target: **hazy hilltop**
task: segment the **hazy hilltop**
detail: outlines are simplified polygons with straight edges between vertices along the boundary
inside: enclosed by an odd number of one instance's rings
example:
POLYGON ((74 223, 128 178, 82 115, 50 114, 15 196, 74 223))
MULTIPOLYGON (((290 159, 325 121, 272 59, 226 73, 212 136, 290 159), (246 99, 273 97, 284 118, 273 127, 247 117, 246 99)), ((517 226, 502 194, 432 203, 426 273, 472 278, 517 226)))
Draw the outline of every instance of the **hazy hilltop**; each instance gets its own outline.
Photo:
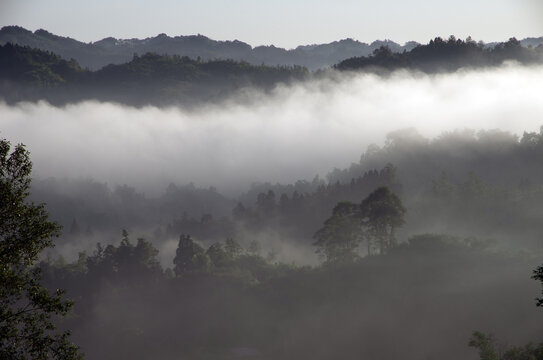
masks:
POLYGON ((461 68, 475 68, 493 66, 498 66, 507 61, 515 61, 521 64, 533 64, 540 63, 543 58, 543 45, 533 46, 524 46, 523 42, 511 37, 507 42, 497 43, 490 47, 469 38, 464 41, 451 35, 447 40, 438 37, 432 40, 426 45, 420 45, 407 52, 398 53, 387 47, 382 47, 376 50, 370 56, 353 57, 340 62, 333 67, 340 70, 387 70, 408 69, 431 73, 447 71, 455 71, 461 68))
POLYGON ((161 54, 187 56, 195 59, 199 57, 203 60, 212 60, 217 58, 244 61, 254 65, 300 65, 312 70, 330 66, 344 59, 359 56, 366 56, 382 46, 387 46, 395 52, 409 51, 419 44, 415 42, 408 42, 402 46, 390 40, 376 41, 369 44, 350 39, 345 39, 325 44, 318 44, 299 46, 294 49, 285 49, 273 46, 258 46, 254 47, 241 41, 216 41, 202 35, 177 36, 171 37, 165 34, 160 34, 155 37, 143 39, 118 39, 110 37, 94 42, 86 43, 67 37, 58 36, 42 29, 33 32, 18 26, 5 26, 0 31, 0 45, 11 43, 53 52, 68 60, 74 58, 81 66, 94 70, 110 64, 118 64, 130 61, 135 53, 140 55, 149 52, 161 54))
MULTIPOLYGON (((111 101, 138 106, 151 104, 160 106, 177 104, 194 105, 204 102, 217 102, 237 96, 244 89, 273 90, 278 84, 291 84, 298 81, 323 79, 335 72, 327 70, 308 71, 307 67, 296 65, 256 65, 246 61, 232 60, 230 55, 225 55, 226 60, 218 58, 204 59, 210 55, 204 47, 187 56, 162 54, 159 48, 141 55, 133 52, 129 60, 120 64, 109 64, 97 70, 90 70, 80 65, 76 59, 67 60, 60 55, 62 50, 42 50, 31 44, 23 46, 9 42, 0 46, 0 97, 9 103, 45 100, 57 105, 86 100, 111 101)), ((532 65, 541 64, 543 59, 543 45, 524 47, 515 37, 491 47, 468 39, 464 41, 451 36, 447 41, 438 37, 424 45, 417 45, 409 51, 395 52, 401 50, 400 46, 391 42, 379 42, 380 46, 369 55, 352 57, 337 63, 332 67, 338 71, 353 70, 376 73, 385 73, 399 69, 412 70, 426 73, 453 72, 463 68, 497 67, 507 62, 516 62, 522 65, 532 65)), ((261 47, 250 50, 254 54, 273 62, 280 62, 279 52, 288 57, 289 51, 272 47, 261 47)), ((330 50, 326 44, 297 48, 300 52, 328 53, 330 58, 342 52, 330 50)), ((348 48, 347 43, 356 44, 352 39, 328 45, 338 48, 348 48)), ((104 39, 101 46, 110 46, 116 50, 118 41, 104 39)), ((211 44, 215 42, 203 37, 196 37, 188 42, 205 41, 211 44)), ((75 40, 61 38, 65 44, 78 44, 75 40)), ((229 48, 225 42, 217 48, 229 48)), ((153 39, 150 43, 161 37, 169 39, 164 35, 153 39)))

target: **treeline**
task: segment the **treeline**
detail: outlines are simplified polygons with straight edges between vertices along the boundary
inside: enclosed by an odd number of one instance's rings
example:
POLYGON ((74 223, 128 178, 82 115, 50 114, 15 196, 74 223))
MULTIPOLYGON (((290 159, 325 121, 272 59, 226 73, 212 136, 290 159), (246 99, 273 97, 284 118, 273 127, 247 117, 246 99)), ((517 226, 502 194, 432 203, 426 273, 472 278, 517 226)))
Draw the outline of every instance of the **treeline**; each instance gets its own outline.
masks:
MULTIPOLYGON (((0 47, 0 97, 9 102, 46 100, 57 105, 86 100, 112 101, 137 106, 151 104, 161 106, 178 104, 190 106, 205 102, 218 102, 239 94, 243 88, 256 88, 266 91, 281 83, 285 84, 328 75, 326 71, 309 72, 307 68, 296 65, 280 66, 252 65, 243 61, 192 58, 185 56, 148 53, 140 56, 134 53, 132 60, 122 64, 111 64, 95 71, 84 69, 73 59, 68 61, 53 53, 8 43, 0 47)), ((418 45, 409 51, 397 52, 386 46, 382 46, 366 57, 354 57, 338 63, 334 68, 340 70, 390 71, 404 69, 428 72, 454 71, 460 68, 477 68, 485 66, 498 66, 507 61, 516 61, 525 65, 542 63, 543 55, 543 44, 535 48, 522 46, 520 42, 513 38, 506 42, 489 47, 469 39, 465 41, 451 37, 447 40, 436 38, 426 45, 418 45)))
POLYGON ((377 71, 381 70, 390 71, 401 69, 417 70, 429 73, 449 71, 454 71, 461 68, 476 68, 501 65, 506 61, 516 61, 522 64, 540 64, 543 59, 543 44, 535 48, 529 47, 523 47, 518 39, 512 38, 506 42, 497 44, 493 47, 487 47, 482 43, 478 43, 469 38, 464 41, 451 36, 447 41, 439 37, 424 45, 419 45, 408 52, 395 53, 386 47, 381 47, 368 56, 355 57, 342 61, 333 67, 339 70, 356 70, 377 71))
MULTIPOLYGON (((388 46, 395 51, 409 50, 418 43, 409 42, 402 46, 390 40, 380 41, 375 41, 369 44, 350 39, 345 39, 325 44, 302 45, 292 49, 286 49, 274 46, 252 46, 239 40, 229 41, 216 41, 203 35, 175 36, 171 37, 165 34, 160 34, 154 37, 143 39, 117 39, 110 37, 91 43, 86 43, 67 37, 58 36, 42 29, 32 32, 18 26, 5 26, 0 29, 0 45, 10 42, 16 44, 53 52, 60 55, 66 59, 74 58, 84 67, 94 70, 99 69, 109 64, 121 64, 130 60, 134 53, 143 54, 148 52, 162 54, 188 56, 192 58, 200 57, 204 60, 223 59, 232 59, 238 61, 247 62, 253 65, 290 66, 295 64, 306 67, 312 70, 329 66, 349 57, 367 55, 382 45, 388 46)), ((527 42, 543 42, 543 39, 526 39, 527 42)))
POLYGON ((237 238, 244 246, 257 237, 265 248, 267 238, 281 239, 290 244, 309 246, 313 243, 313 236, 331 214, 334 207, 341 201, 358 202, 380 186, 386 186, 399 196, 409 211, 406 215, 406 224, 397 234, 400 241, 414 234, 428 232, 442 232, 490 238, 513 247, 540 248, 543 228, 539 219, 543 197, 542 169, 538 165, 543 159, 543 137, 541 133, 527 132, 520 139, 510 133, 497 131, 444 133, 432 141, 411 130, 390 133, 384 147, 370 146, 358 162, 345 169, 337 169, 329 173, 326 180, 317 177, 311 181, 301 181, 291 184, 258 184, 238 197, 226 197, 212 188, 203 189, 190 185, 183 186, 171 185, 155 197, 149 197, 128 186, 113 187, 93 181, 46 180, 35 181, 32 196, 33 201, 47 203, 52 216, 64 226, 64 234, 56 249, 60 251, 74 242, 93 245, 98 240, 109 243, 123 227, 134 233, 153 237, 159 246, 185 233, 207 245, 228 237, 237 238))
MULTIPOLYGON (((63 253, 72 248, 75 242, 86 249, 97 241, 109 243, 114 241, 114 236, 124 227, 132 232, 153 237, 156 245, 161 247, 182 234, 190 234, 196 239, 208 245, 228 237, 235 238, 247 246, 253 239, 258 238, 265 242, 267 252, 281 250, 269 240, 271 236, 281 238, 286 244, 310 246, 314 234, 328 217, 336 204, 342 201, 358 201, 380 186, 387 186, 394 191, 401 194, 402 188, 398 181, 395 168, 389 164, 379 170, 370 170, 346 183, 329 183, 316 179, 312 183, 300 181, 295 185, 276 185, 267 189, 265 184, 255 187, 236 201, 219 193, 214 189, 200 189, 191 184, 183 186, 169 185, 162 194, 156 197, 149 197, 126 185, 111 189, 107 184, 86 180, 59 180, 51 179, 35 181, 31 197, 34 201, 47 203, 52 215, 65 229, 57 244, 56 252, 63 253)), ((313 250, 306 250, 310 255, 313 250)))
MULTIPOLYGON (((383 45, 396 53, 410 50, 420 44, 413 41, 409 41, 402 45, 390 40, 376 40, 369 44, 349 38, 323 44, 301 45, 293 49, 286 49, 272 45, 252 47, 248 44, 238 40, 230 41, 217 41, 200 34, 185 36, 170 36, 162 34, 144 39, 118 39, 109 37, 90 43, 85 43, 72 38, 59 36, 42 29, 32 32, 19 26, 5 26, 0 29, 0 45, 11 43, 53 52, 61 56, 65 59, 75 58, 81 66, 95 71, 109 64, 121 64, 130 60, 134 53, 143 54, 148 52, 162 54, 188 56, 196 59, 199 55, 203 60, 224 59, 230 59, 247 62, 254 65, 264 64, 274 66, 299 64, 313 71, 331 66, 345 59, 354 57, 367 56, 383 45)), ((536 47, 543 43, 543 37, 537 38, 527 38, 520 40, 521 45, 536 47)), ((492 48, 500 43, 479 43, 486 48, 492 48)))
POLYGON ((0 65, 1 96, 9 103, 26 100, 34 101, 43 99, 55 104, 88 100, 114 101, 134 105, 152 104, 156 105, 189 104, 195 101, 222 99, 245 87, 254 87, 268 89, 279 83, 284 83, 304 79, 308 74, 307 69, 299 66, 257 66, 231 60, 213 60, 203 61, 183 56, 148 53, 141 56, 135 55, 131 61, 123 64, 106 66, 97 71, 83 70, 75 60, 67 61, 53 53, 9 43, 0 47, 0 65))
MULTIPOLYGON (((233 238, 205 247, 185 234, 180 236, 175 257, 169 268, 164 269, 157 260, 158 251, 149 240, 139 239, 135 244, 125 231, 119 243, 104 247, 100 245, 90 254, 83 253, 73 264, 48 259, 40 264, 46 285, 52 289, 64 288, 76 304, 72 315, 60 325, 72 330, 72 340, 81 346, 88 359, 179 357, 190 359, 271 359, 275 358, 296 359, 308 356, 315 359, 346 358, 377 356, 388 358, 399 357, 413 359, 429 356, 450 359, 469 356, 474 353, 467 346, 469 336, 475 328, 494 332, 514 343, 522 343, 538 334, 540 327, 534 303, 529 308, 522 305, 537 293, 529 276, 536 260, 527 256, 501 253, 488 249, 486 242, 441 235, 419 235, 402 244, 393 246, 384 254, 314 268, 287 266, 260 254, 257 245, 244 250, 233 238), (412 331, 416 322, 418 331, 412 331)), ((532 354, 529 348, 508 359, 523 359, 522 354, 532 354)), ((472 345, 481 348, 480 342, 472 345)))
POLYGON ((397 177, 403 188, 402 199, 410 211, 407 215, 406 233, 410 234, 422 232, 435 231, 494 238, 514 246, 540 247, 543 229, 534 216, 540 213, 540 205, 543 198, 542 168, 536 165, 543 157, 543 132, 525 132, 520 138, 510 133, 496 130, 488 131, 457 131, 444 133, 432 140, 423 137, 411 128, 390 133, 384 147, 370 146, 358 162, 345 169, 337 169, 328 174, 327 181, 345 183, 371 169, 392 163, 397 170, 397 177))

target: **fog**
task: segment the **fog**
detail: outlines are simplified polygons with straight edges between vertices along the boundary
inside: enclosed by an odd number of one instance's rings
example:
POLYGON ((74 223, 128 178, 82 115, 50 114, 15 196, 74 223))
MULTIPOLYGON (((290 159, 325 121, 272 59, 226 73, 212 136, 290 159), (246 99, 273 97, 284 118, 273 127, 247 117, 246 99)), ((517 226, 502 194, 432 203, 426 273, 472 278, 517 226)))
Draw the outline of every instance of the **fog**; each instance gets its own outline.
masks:
POLYGON ((434 75, 398 72, 385 76, 329 72, 314 75, 311 81, 278 87, 269 93, 246 89, 222 102, 191 108, 130 107, 112 103, 85 102, 58 107, 45 103, 0 104, 0 136, 27 145, 34 167, 31 200, 45 202, 52 219, 64 226, 62 235, 41 265, 45 283, 51 289, 63 288, 75 302, 74 313, 59 326, 72 330, 73 338, 90 359, 145 358, 224 359, 376 358, 383 359, 476 359, 476 350, 466 346, 473 330, 493 333, 508 346, 540 340, 542 314, 533 303, 541 288, 529 277, 540 262, 543 245, 543 171, 540 166, 543 156, 543 101, 543 67, 521 67, 510 64, 499 68, 434 75), (317 257, 314 234, 322 227, 332 227, 334 240, 343 238, 344 225, 327 222, 339 201, 358 203, 384 185, 397 195, 407 210, 404 226, 395 233, 399 244, 377 253, 377 239, 359 232, 354 260, 336 261, 326 251, 322 258, 317 257))
POLYGON ((59 108, 45 103, 22 103, 16 106, 0 104, 0 135, 14 143, 23 142, 31 152, 35 177, 92 178, 112 184, 128 184, 148 193, 160 191, 170 182, 181 184, 192 182, 202 187, 215 186, 219 192, 232 195, 245 190, 251 183, 264 181, 290 183, 296 180, 313 178, 317 174, 324 175, 336 166, 342 168, 357 160, 370 143, 382 144, 388 132, 414 126, 423 136, 431 138, 445 131, 467 128, 476 130, 497 128, 521 135, 523 131, 535 131, 542 124, 543 104, 540 97, 543 92, 543 67, 524 67, 508 64, 499 68, 477 71, 466 70, 451 74, 429 75, 399 72, 386 77, 368 74, 335 74, 295 85, 278 87, 268 95, 248 88, 227 102, 192 109, 147 107, 139 109, 111 103, 83 102, 59 108))

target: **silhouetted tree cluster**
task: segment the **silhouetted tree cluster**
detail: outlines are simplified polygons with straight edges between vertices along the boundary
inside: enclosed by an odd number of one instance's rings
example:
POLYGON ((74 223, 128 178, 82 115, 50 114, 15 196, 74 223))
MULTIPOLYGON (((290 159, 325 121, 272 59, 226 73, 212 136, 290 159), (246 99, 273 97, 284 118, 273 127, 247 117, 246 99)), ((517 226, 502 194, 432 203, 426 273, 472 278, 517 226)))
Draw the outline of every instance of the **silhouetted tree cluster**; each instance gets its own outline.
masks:
POLYGON ((428 72, 453 71, 463 67, 472 68, 487 66, 497 66, 508 60, 513 60, 525 64, 541 63, 543 59, 543 46, 532 48, 523 47, 516 38, 511 38, 506 42, 498 44, 493 47, 486 47, 481 43, 477 43, 469 37, 465 40, 458 39, 451 35, 448 40, 437 37, 425 45, 419 45, 408 52, 396 53, 385 47, 377 48, 371 56, 354 57, 343 61, 334 66, 337 70, 354 70, 367 69, 372 70, 383 69, 387 70, 410 69, 428 72))
POLYGON ((349 202, 340 202, 334 207, 332 215, 324 224, 323 228, 316 232, 314 236, 318 254, 325 258, 327 263, 342 263, 355 260, 358 256, 356 251, 362 241, 367 242, 367 255, 372 255, 372 248, 378 248, 381 255, 397 245, 395 234, 396 229, 404 224, 404 215, 406 211, 400 199, 386 187, 380 187, 368 195, 359 205, 349 202))
MULTIPOLYGON (((356 201, 368 195, 371 191, 380 186, 387 186, 397 192, 401 192, 401 186, 397 180, 395 166, 388 164, 379 171, 374 169, 366 172, 362 175, 352 179, 347 183, 336 182, 327 184, 323 181, 316 178, 311 185, 307 183, 308 192, 300 194, 297 189, 301 184, 293 186, 272 186, 267 192, 251 193, 256 199, 254 208, 246 207, 241 201, 232 211, 232 218, 236 221, 241 223, 251 230, 260 230, 268 228, 277 228, 284 229, 286 234, 309 239, 315 231, 329 215, 331 211, 338 202, 345 201, 356 201), (284 191, 278 199, 276 195, 276 191, 284 191), (289 195, 287 191, 293 191, 289 195)), ((245 199, 250 200, 251 196, 245 195, 245 199)), ((257 188, 262 189, 265 185, 257 188)))

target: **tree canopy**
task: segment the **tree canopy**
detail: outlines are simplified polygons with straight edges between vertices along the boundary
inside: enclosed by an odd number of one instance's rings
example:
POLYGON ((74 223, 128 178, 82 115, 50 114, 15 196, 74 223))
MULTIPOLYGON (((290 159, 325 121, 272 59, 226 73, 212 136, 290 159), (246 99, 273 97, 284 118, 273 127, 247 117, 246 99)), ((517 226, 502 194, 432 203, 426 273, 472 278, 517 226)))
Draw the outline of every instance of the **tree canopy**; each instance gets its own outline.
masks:
POLYGON ((524 64, 540 63, 543 58, 543 45, 536 48, 526 48, 515 38, 511 38, 506 42, 498 44, 493 47, 487 47, 482 43, 477 43, 470 38, 463 40, 450 36, 447 40, 437 37, 425 45, 419 45, 407 52, 398 53, 385 46, 381 47, 368 56, 354 57, 342 61, 333 67, 339 70, 383 69, 390 70, 407 68, 430 73, 444 71, 454 71, 463 67, 472 67, 495 66, 499 65, 506 61, 517 61, 524 64))
POLYGON ((387 187, 379 187, 366 197, 359 206, 350 202, 340 202, 334 207, 332 216, 326 220, 323 227, 314 234, 316 240, 314 244, 317 248, 316 252, 324 258, 329 263, 337 263, 353 261, 358 257, 356 252, 361 242, 366 241, 367 245, 367 254, 371 255, 373 247, 378 247, 381 255, 396 245, 395 230, 404 224, 404 217, 406 210, 398 196, 387 187))
POLYGON ((68 341, 69 332, 55 332, 54 316, 66 314, 72 306, 72 302, 63 299, 63 290, 58 290, 53 295, 40 284, 41 273, 39 268, 34 267, 41 252, 48 247, 53 246, 53 238, 59 234, 61 228, 55 223, 50 221, 43 205, 36 205, 25 200, 29 196, 31 164, 28 152, 23 145, 16 145, 12 152, 10 142, 0 139, 0 358, 16 360, 21 359, 80 359, 77 347, 68 341))

